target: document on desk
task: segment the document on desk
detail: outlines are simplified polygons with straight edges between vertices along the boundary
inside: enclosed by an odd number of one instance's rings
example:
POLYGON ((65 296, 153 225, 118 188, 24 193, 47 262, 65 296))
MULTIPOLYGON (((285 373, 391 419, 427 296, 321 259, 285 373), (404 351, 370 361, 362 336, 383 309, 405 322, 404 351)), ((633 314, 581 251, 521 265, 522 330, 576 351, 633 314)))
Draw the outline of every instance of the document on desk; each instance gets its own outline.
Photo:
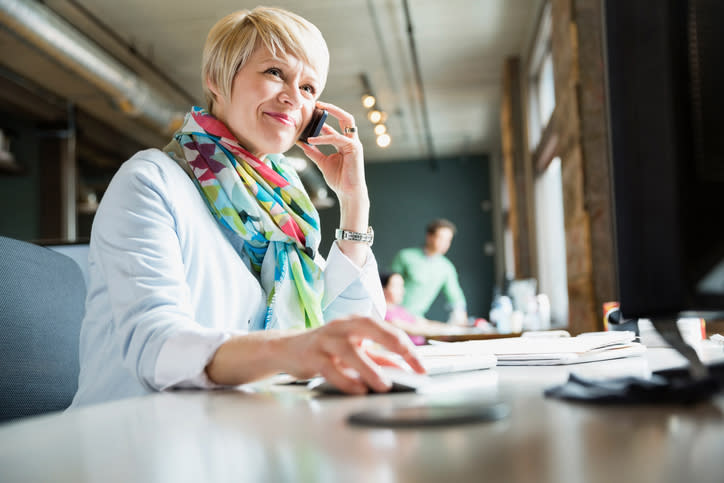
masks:
POLYGON ((613 331, 588 333, 573 337, 524 337, 489 340, 478 340, 419 347, 418 351, 426 357, 430 356, 490 354, 497 356, 497 365, 557 365, 581 363, 641 355, 647 350, 642 344, 635 342, 635 333, 628 331, 613 331))

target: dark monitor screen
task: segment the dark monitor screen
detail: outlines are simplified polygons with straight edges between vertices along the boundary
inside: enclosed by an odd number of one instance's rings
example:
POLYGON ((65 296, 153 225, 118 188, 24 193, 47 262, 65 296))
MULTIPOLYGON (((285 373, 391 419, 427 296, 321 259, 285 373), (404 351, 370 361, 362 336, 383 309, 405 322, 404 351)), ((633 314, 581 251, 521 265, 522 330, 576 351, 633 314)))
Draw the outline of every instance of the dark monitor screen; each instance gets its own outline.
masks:
POLYGON ((724 2, 715 0, 605 0, 604 5, 605 51, 618 284, 622 315, 627 318, 675 316, 683 312, 724 312, 724 2))

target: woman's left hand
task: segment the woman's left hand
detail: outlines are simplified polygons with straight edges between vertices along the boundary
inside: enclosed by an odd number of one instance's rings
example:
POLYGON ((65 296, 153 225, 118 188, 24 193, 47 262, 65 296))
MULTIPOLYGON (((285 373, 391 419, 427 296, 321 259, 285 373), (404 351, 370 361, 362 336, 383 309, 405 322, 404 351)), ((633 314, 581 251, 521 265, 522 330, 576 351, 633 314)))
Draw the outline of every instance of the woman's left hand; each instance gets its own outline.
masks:
MULTIPOLYGON (((296 142, 311 160, 318 166, 327 184, 337 195, 340 205, 340 228, 357 232, 366 232, 369 225, 369 198, 365 179, 363 149, 357 132, 344 133, 346 128, 356 127, 354 119, 352 115, 332 104, 317 101, 317 106, 327 110, 330 115, 338 119, 341 133, 325 123, 321 135, 308 138, 308 145, 300 141, 296 142), (316 145, 331 144, 337 151, 329 155, 322 153, 316 145)), ((369 251, 366 244, 348 240, 340 240, 337 245, 343 253, 357 265, 361 267, 365 264, 369 251)))
POLYGON ((344 134, 345 128, 356 127, 355 121, 352 115, 332 104, 317 101, 317 107, 327 110, 329 114, 339 121, 339 131, 324 123, 320 136, 308 138, 308 145, 298 140, 297 144, 305 153, 319 168, 322 173, 327 184, 340 198, 355 198, 359 196, 367 197, 367 189, 364 174, 364 165, 363 148, 357 132, 344 134), (326 155, 319 150, 317 145, 333 145, 337 152, 326 155))

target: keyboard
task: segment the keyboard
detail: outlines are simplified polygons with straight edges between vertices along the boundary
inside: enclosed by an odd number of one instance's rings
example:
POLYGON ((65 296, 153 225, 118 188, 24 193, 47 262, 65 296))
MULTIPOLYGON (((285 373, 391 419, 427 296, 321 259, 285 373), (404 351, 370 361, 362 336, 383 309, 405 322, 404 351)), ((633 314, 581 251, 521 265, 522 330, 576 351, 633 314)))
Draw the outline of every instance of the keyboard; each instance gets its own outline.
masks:
MULTIPOLYGON (((429 345, 416 347, 415 351, 423 366, 426 370, 427 374, 431 376, 486 369, 494 367, 497 363, 497 359, 494 354, 482 353, 456 353, 453 351, 445 351, 445 344, 441 345, 429 345)), ((385 356, 391 359, 404 368, 409 368, 403 358, 397 354, 385 353, 385 356)))

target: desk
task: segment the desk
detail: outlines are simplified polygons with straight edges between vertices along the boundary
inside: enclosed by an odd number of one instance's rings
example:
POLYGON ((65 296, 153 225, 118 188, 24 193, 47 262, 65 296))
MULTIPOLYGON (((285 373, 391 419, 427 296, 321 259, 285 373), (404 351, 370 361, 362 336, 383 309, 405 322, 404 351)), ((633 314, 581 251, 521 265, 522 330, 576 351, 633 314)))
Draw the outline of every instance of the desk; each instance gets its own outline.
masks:
POLYGON ((682 363, 671 349, 652 349, 643 357, 559 367, 501 367, 449 379, 446 391, 438 392, 376 395, 364 397, 319 397, 302 387, 271 385, 270 380, 237 390, 160 393, 21 421, 0 426, 0 482, 54 481, 59 482, 212 482, 225 481, 384 482, 578 482, 724 482, 724 395, 694 407, 605 407, 576 404, 543 398, 542 389, 566 380, 569 369, 588 375, 641 374, 682 363), (509 401, 512 414, 506 419, 490 423, 429 429, 367 429, 347 425, 346 416, 353 411, 395 405, 464 400, 509 401), (470 387, 453 391, 455 384, 470 387))

